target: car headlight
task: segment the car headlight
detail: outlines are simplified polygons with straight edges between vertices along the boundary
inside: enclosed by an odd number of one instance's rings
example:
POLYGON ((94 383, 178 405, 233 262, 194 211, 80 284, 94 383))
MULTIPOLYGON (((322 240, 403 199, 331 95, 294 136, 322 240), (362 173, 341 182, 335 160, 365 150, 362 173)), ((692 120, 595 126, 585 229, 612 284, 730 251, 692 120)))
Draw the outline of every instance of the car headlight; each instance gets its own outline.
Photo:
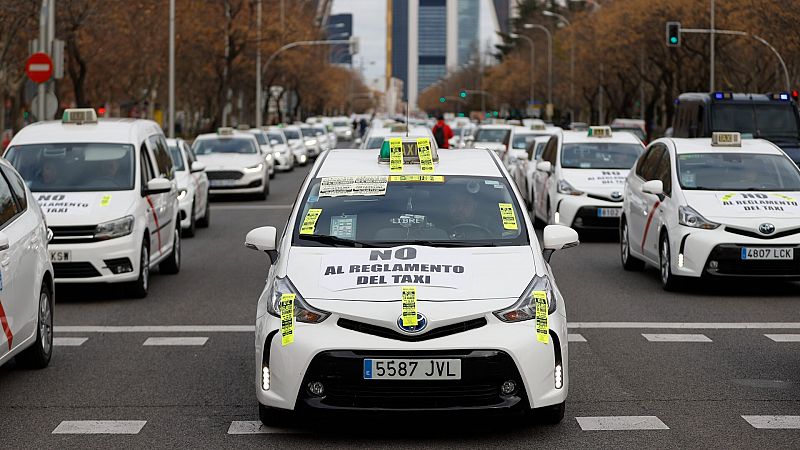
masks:
POLYGON ((317 140, 315 139, 312 139, 305 141, 305 145, 308 146, 313 146, 317 145, 317 140))
POLYGON ((305 323, 320 323, 329 317, 330 313, 316 309, 307 304, 287 276, 286 278, 276 278, 273 284, 271 295, 267 304, 267 309, 268 313, 276 317, 280 318, 280 300, 283 294, 295 294, 294 307, 295 321, 305 323))
POLYGON ((557 187, 557 191, 562 194, 579 196, 584 194, 584 192, 576 189, 569 183, 565 180, 561 179, 563 180, 559 180, 557 187))
POLYGON ((273 153, 271 152, 269 153, 267 153, 265 157, 267 161, 272 161, 273 157, 273 153))
POLYGON ((548 278, 546 277, 535 276, 529 284, 516 303, 510 307, 502 310, 495 311, 494 314, 497 318, 505 322, 519 322, 534 319, 536 318, 536 303, 533 295, 534 291, 543 291, 546 293, 548 305, 548 314, 553 314, 556 310, 556 298, 548 278))
POLYGON ((688 206, 680 206, 678 211, 679 219, 679 223, 682 225, 694 228, 707 229, 716 229, 720 224, 708 220, 692 208, 688 206))
POLYGON ((187 195, 187 190, 185 189, 180 189, 177 199, 180 201, 184 199, 187 195))
POLYGON ((246 173, 255 173, 260 172, 263 168, 264 167, 262 163, 260 163, 255 165, 244 168, 243 171, 246 173))
POLYGON ((127 216, 122 218, 107 222, 97 225, 94 235, 94 240, 106 240, 125 236, 132 233, 134 221, 134 216, 127 216))
POLYGON ((346 130, 344 133, 347 135, 351 135, 352 133, 352 131, 350 130, 346 130))

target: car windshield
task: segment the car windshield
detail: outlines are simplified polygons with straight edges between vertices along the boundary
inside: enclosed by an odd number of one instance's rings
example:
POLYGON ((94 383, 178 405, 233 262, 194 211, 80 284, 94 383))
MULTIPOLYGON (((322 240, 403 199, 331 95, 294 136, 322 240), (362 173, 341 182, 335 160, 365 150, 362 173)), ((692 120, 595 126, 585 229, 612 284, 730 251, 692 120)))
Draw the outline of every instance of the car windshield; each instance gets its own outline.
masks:
POLYGON ((503 129, 488 129, 484 128, 482 129, 478 129, 475 138, 475 142, 486 142, 507 143, 508 138, 511 130, 503 129))
POLYGON ((296 130, 285 129, 284 132, 286 138, 291 140, 294 139, 300 139, 300 133, 296 130))
POLYGON ((256 139, 259 144, 264 146, 268 145, 268 141, 267 141, 264 133, 253 133, 256 138, 256 139))
POLYGON ((173 162, 173 166, 175 171, 184 171, 185 169, 184 161, 180 150, 177 144, 169 145, 169 149, 173 162))
POLYGON ((317 134, 316 130, 315 130, 312 128, 301 128, 301 131, 304 137, 315 137, 317 134))
POLYGON ((195 151, 197 155, 204 155, 213 153, 256 154, 257 150, 250 139, 224 138, 212 138, 210 139, 203 139, 195 141, 195 151))
POLYGON ((523 216, 510 187, 503 178, 461 176, 412 175, 408 176, 335 177, 313 179, 304 199, 294 232, 294 246, 338 245, 387 247, 412 243, 436 246, 476 246, 529 245, 528 237, 522 220, 523 216), (304 223, 309 224, 310 217, 314 224, 311 230, 299 233, 304 223))
POLYGON ((714 104, 712 112, 712 131, 737 131, 746 137, 757 137, 769 139, 782 138, 798 138, 798 119, 791 103, 775 102, 776 103, 754 104, 748 103, 714 104))
POLYGON ((644 141, 646 140, 646 134, 641 128, 631 127, 615 127, 611 126, 613 131, 628 132, 634 135, 641 140, 644 141))
POLYGON ((630 169, 643 150, 642 146, 638 144, 612 143, 587 143, 564 143, 561 154, 561 167, 566 168, 593 169, 630 169))
POLYGON ((323 135, 327 133, 327 130, 323 127, 314 127, 313 129, 317 135, 323 135))
POLYGON ((800 171, 790 160, 781 155, 767 154, 725 153, 697 153, 679 155, 677 162, 680 186, 685 189, 722 191, 726 190, 739 191, 800 191, 800 171))
POLYGON ((336 127, 349 127, 352 125, 348 122, 344 121, 336 121, 332 123, 336 127))
POLYGON ((515 134, 512 143, 512 148, 519 150, 526 150, 527 146, 537 135, 531 134, 515 134))
POLYGON ((275 140, 277 140, 279 144, 283 144, 285 143, 283 137, 280 133, 268 133, 268 137, 270 141, 275 140))
POLYGON ((68 143, 66 144, 37 144, 16 146, 9 149, 5 156, 22 176, 32 191, 37 192, 86 192, 132 190, 134 186, 134 147, 127 144, 97 143, 68 143))
POLYGON ((377 149, 381 147, 385 139, 384 135, 379 137, 370 137, 367 142, 366 145, 365 149, 377 149))

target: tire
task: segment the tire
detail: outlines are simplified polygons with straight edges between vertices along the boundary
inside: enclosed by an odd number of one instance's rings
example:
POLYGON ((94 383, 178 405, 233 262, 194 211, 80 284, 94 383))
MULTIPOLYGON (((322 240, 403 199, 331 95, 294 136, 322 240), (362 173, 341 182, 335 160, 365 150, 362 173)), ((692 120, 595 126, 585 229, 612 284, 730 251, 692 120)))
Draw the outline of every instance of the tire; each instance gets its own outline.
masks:
POLYGON ((268 407, 261 404, 259 404, 259 418, 262 424, 266 426, 285 426, 291 424, 292 415, 291 411, 268 407))
POLYGON ((194 199, 192 205, 191 203, 190 214, 191 214, 190 219, 190 224, 188 228, 182 230, 182 233, 187 237, 195 237, 196 228, 195 205, 194 199))
POLYGON ((130 286, 130 290, 135 298, 143 298, 147 297, 149 288, 149 278, 150 274, 149 263, 149 259, 150 255, 149 251, 149 247, 147 243, 148 236, 145 236, 143 240, 140 255, 140 264, 139 275, 136 281, 132 282, 130 286))
POLYGON ((662 233, 659 244, 659 265, 662 288, 666 291, 678 291, 683 285, 681 277, 672 274, 671 267, 671 254, 668 237, 666 233, 662 233))
POLYGON ((159 265, 160 273, 169 274, 176 274, 180 272, 181 254, 181 245, 180 226, 175 231, 173 241, 174 239, 172 251, 166 260, 162 261, 159 265))
POLYGON ((565 415, 565 402, 563 402, 558 404, 545 407, 539 408, 533 410, 534 416, 537 422, 544 424, 553 425, 559 424, 563 419, 565 415))
POLYGON ((269 173, 269 178, 272 179, 274 178, 277 172, 277 170, 275 167, 275 163, 273 163, 272 167, 269 173))
POLYGON ((635 257, 630 254, 630 243, 627 223, 624 217, 622 218, 620 224, 620 248, 621 262, 625 271, 641 271, 645 266, 645 262, 635 257))
POLYGON ((54 303, 52 293, 47 283, 43 281, 41 287, 39 301, 36 340, 33 344, 15 357, 16 362, 22 367, 30 369, 42 369, 48 366, 50 360, 52 355, 53 345, 53 305, 54 303))
POLYGON ((210 224, 210 204, 209 197, 207 194, 206 199, 205 212, 203 217, 197 220, 197 226, 200 228, 208 228, 210 224))
POLYGON ((265 182, 261 192, 255 195, 257 200, 262 200, 262 201, 267 199, 269 192, 269 186, 268 182, 269 181, 265 182))

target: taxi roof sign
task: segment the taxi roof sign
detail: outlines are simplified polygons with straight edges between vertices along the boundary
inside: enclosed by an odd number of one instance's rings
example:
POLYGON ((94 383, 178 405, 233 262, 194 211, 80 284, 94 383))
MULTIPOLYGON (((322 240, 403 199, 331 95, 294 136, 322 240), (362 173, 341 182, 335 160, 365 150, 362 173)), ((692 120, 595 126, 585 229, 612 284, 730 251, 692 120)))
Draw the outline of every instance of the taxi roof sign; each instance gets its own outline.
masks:
POLYGON ((379 162, 390 162, 390 139, 402 139, 403 157, 403 162, 409 164, 420 164, 419 150, 418 145, 418 140, 424 139, 428 140, 433 162, 438 162, 439 158, 437 148, 431 141, 429 138, 388 138, 384 140, 380 150, 379 158, 379 162))
POLYGON ((606 137, 612 137, 612 131, 610 126, 590 126, 588 130, 588 136, 591 137, 605 138, 606 137))
POLYGON ((737 132, 712 132, 712 146, 735 147, 741 147, 741 133, 737 132))
POLYGON ((76 124, 97 123, 98 121, 96 111, 92 108, 73 108, 65 110, 62 117, 62 123, 67 124, 76 124))
POLYGON ((537 131, 542 131, 546 130, 546 125, 543 123, 535 123, 530 126, 531 131, 532 130, 537 131))
POLYGON ((234 133, 234 129, 231 127, 221 127, 217 129, 217 134, 223 136, 232 136, 234 133))

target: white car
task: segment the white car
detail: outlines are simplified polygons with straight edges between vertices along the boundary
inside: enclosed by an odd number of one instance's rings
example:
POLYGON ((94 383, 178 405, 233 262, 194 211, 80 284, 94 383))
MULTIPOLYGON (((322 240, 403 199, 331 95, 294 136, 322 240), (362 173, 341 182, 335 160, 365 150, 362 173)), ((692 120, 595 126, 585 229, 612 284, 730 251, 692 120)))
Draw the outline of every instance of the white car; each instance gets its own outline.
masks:
POLYGON ((350 119, 346 117, 334 117, 332 120, 333 129, 336 136, 338 140, 347 141, 352 141, 354 137, 352 123, 350 119))
POLYGON ((266 199, 269 193, 270 178, 267 165, 260 147, 254 135, 248 132, 239 132, 229 128, 220 128, 217 133, 201 134, 194 140, 193 149, 199 161, 205 164, 205 169, 210 185, 210 194, 253 194, 260 200, 266 199))
POLYGON ((630 169, 643 150, 643 144, 634 135, 624 132, 614 133, 607 127, 590 127, 587 132, 571 131, 558 132, 555 140, 549 141, 536 165, 533 187, 533 210, 536 217, 549 224, 560 224, 586 230, 617 230, 622 209, 624 183, 630 169))
POLYGON ((19 175, 8 162, 0 159, 0 366, 14 357, 22 367, 45 368, 51 359, 53 344, 54 277, 47 247, 49 233, 45 221, 44 216, 35 199, 19 175))
POLYGON ((140 298, 148 294, 150 268, 159 265, 160 272, 174 274, 180 271, 181 240, 180 223, 182 216, 178 204, 173 165, 164 134, 157 123, 146 120, 116 119, 98 120, 94 109, 67 109, 61 121, 38 122, 23 128, 12 140, 5 156, 18 171, 34 194, 54 235, 49 248, 56 283, 130 283, 123 289, 140 298))
POLYGON ((166 139, 172 157, 176 180, 178 188, 178 197, 179 207, 182 213, 181 228, 184 236, 190 237, 194 236, 197 227, 204 228, 208 227, 210 223, 209 183, 203 163, 199 162, 191 148, 183 139, 166 139))
POLYGON ((323 150, 321 139, 321 136, 318 135, 318 131, 312 127, 307 125, 299 125, 296 127, 300 130, 302 137, 302 141, 307 152, 308 157, 312 159, 316 158, 323 150))
POLYGON ((283 132, 294 155, 296 163, 301 166, 305 166, 309 162, 310 154, 306 147, 304 138, 300 129, 298 126, 287 126, 282 128, 283 132))
POLYGON ((512 125, 499 124, 497 125, 480 125, 475 132, 474 136, 468 136, 466 139, 467 145, 472 148, 488 149, 494 151, 501 159, 510 146, 516 126, 512 125))
POLYGON ((532 204, 533 194, 533 179, 536 169, 536 164, 548 142, 552 139, 558 139, 555 137, 547 135, 543 136, 537 136, 528 141, 525 157, 517 159, 517 163, 508 171, 514 180, 524 200, 530 208, 532 204))
POLYGON ((640 269, 647 263, 660 268, 662 286, 668 290, 679 288, 685 277, 697 278, 703 276, 771 277, 800 280, 800 171, 783 151, 768 141, 757 139, 741 140, 739 133, 714 133, 713 137, 692 139, 662 138, 651 143, 627 178, 622 218, 620 223, 622 264, 626 270, 640 269))
POLYGON ((317 161, 303 185, 282 237, 274 227, 257 228, 246 235, 246 247, 267 252, 272 261, 264 291, 258 301, 255 338, 256 392, 262 422, 269 423, 290 410, 432 411, 475 410, 538 412, 545 421, 561 421, 569 385, 566 308, 548 263, 551 252, 578 244, 577 232, 557 225, 544 230, 544 253, 540 247, 528 214, 496 155, 484 150, 431 153, 431 171, 422 171, 416 139, 399 138, 382 151, 332 149, 317 161), (396 142, 406 156, 390 157, 396 142))
POLYGON ((406 133, 406 125, 396 125, 384 128, 370 128, 359 148, 363 149, 376 150, 380 149, 386 140, 392 137, 430 138, 433 147, 437 145, 429 128, 418 126, 411 126, 406 133))
POLYGON ((315 131, 321 150, 325 151, 335 147, 335 144, 331 145, 327 130, 323 124, 315 124, 310 127, 315 131))
POLYGON ((295 156, 281 128, 279 127, 272 126, 264 128, 271 145, 273 152, 276 169, 282 171, 290 171, 294 169, 295 163, 295 156))
POLYGON ((275 151, 271 146, 267 135, 263 130, 256 128, 247 130, 255 136, 268 167, 269 178, 274 178, 276 172, 275 165, 275 151))

